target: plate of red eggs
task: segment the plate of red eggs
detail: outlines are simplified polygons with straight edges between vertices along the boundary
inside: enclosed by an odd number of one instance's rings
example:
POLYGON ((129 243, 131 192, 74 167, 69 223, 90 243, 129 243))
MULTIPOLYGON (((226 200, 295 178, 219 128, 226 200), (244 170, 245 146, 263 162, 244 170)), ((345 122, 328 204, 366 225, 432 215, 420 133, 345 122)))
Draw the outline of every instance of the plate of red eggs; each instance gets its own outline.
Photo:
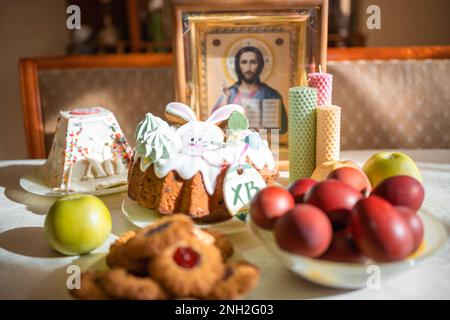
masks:
POLYGON ((443 248, 448 238, 447 230, 443 224, 429 212, 422 208, 425 192, 421 182, 407 175, 388 177, 373 188, 362 170, 350 166, 333 170, 325 180, 320 182, 307 178, 293 182, 288 188, 273 186, 264 189, 257 193, 253 199, 247 223, 248 230, 286 267, 295 273, 311 281, 322 285, 339 288, 360 288, 367 287, 375 270, 380 276, 381 283, 399 273, 415 266, 420 262, 434 255, 443 248))

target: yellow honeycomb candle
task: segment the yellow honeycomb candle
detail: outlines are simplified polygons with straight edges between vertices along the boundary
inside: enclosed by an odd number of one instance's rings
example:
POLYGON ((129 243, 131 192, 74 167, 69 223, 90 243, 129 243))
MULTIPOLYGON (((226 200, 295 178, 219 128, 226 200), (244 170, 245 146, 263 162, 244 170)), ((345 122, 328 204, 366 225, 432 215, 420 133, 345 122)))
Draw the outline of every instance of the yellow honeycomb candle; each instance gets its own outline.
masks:
POLYGON ((326 161, 335 160, 340 160, 340 134, 341 112, 341 108, 333 105, 329 105, 327 106, 318 106, 316 109, 316 117, 317 121, 316 126, 316 166, 326 161))

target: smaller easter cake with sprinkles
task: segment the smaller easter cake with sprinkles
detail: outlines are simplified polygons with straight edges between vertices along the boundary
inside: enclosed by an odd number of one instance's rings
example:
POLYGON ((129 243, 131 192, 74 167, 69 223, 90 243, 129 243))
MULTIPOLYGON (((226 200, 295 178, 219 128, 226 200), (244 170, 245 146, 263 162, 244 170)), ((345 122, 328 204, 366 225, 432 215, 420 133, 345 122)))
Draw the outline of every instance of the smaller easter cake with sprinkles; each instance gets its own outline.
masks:
POLYGON ((101 107, 75 109, 70 111, 61 111, 51 149, 47 160, 41 169, 41 175, 47 185, 57 192, 91 192, 122 185, 127 183, 127 169, 132 150, 125 137, 114 114, 110 110, 101 107))

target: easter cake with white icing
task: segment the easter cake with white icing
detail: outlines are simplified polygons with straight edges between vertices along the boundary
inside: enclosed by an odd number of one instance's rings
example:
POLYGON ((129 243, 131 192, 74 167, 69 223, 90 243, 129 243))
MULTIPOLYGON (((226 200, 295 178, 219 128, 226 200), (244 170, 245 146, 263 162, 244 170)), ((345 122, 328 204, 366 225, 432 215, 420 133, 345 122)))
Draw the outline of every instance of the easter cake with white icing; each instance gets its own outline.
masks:
POLYGON ((140 205, 166 215, 177 213, 183 213, 204 222, 220 221, 232 217, 225 203, 223 185, 227 170, 233 165, 246 163, 255 168, 267 184, 271 184, 276 175, 273 155, 266 140, 262 139, 258 133, 248 129, 248 122, 240 105, 226 105, 217 110, 205 121, 198 120, 193 110, 184 104, 175 102, 167 105, 165 115, 172 125, 148 112, 136 128, 136 144, 133 162, 129 172, 129 183, 128 196, 140 205))
POLYGON ((107 109, 99 107, 81 108, 68 111, 61 111, 51 149, 47 160, 40 171, 45 184, 57 192, 91 192, 109 188, 127 183, 127 168, 131 159, 132 151, 113 113, 107 109))

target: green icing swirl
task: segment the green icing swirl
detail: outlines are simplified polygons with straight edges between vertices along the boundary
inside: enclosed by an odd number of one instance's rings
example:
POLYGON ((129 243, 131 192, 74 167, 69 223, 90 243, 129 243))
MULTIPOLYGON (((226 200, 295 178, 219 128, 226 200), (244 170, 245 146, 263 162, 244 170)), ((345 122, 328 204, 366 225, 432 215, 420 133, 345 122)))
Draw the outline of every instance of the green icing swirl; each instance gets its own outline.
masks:
POLYGON ((179 151, 181 143, 178 136, 169 126, 165 121, 149 113, 147 113, 144 119, 137 126, 135 134, 136 144, 136 152, 141 158, 141 169, 144 171, 153 163, 162 159, 168 159, 176 157, 179 151))

